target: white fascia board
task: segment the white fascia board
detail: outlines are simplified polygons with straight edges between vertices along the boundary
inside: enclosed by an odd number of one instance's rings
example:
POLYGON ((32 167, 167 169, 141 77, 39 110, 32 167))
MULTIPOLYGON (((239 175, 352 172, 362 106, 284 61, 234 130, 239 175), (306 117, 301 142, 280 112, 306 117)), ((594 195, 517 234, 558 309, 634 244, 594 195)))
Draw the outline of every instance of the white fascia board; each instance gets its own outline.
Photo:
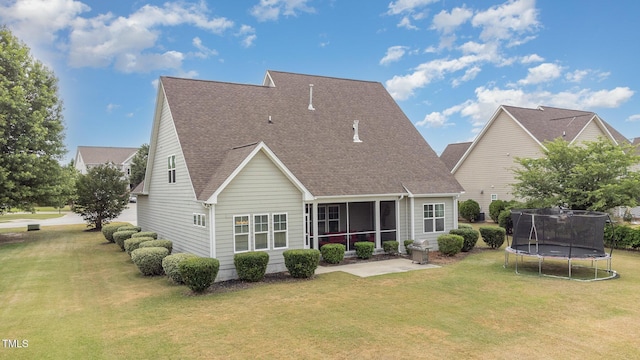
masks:
MULTIPOLYGON (((347 195, 325 196, 317 196, 313 199, 325 202, 333 200, 337 201, 342 202, 352 199, 360 201, 367 200, 380 200, 385 201, 385 199, 394 200, 399 197, 408 195, 408 193, 392 193, 388 194, 373 194, 351 195, 347 195)), ((312 201, 311 199, 306 201, 312 201)))
POLYGON ((165 101, 165 95, 162 81, 160 79, 159 83, 153 120, 152 129, 149 145, 149 152, 146 166, 144 182, 142 192, 144 194, 148 194, 148 184, 150 183, 151 179, 152 166, 149 166, 154 162, 160 123, 162 110, 165 101))

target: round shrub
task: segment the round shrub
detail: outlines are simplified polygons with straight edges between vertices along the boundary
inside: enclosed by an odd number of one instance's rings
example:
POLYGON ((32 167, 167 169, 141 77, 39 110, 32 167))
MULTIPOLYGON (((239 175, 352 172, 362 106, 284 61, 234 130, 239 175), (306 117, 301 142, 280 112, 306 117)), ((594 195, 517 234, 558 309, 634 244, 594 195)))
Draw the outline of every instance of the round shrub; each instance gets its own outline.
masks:
POLYGON ((109 225, 104 225, 101 230, 106 240, 113 243, 115 241, 113 237, 113 234, 118 231, 119 228, 123 226, 122 224, 107 224, 109 225))
POLYGON ((495 200, 490 202, 489 209, 489 215, 492 220, 496 223, 498 223, 498 218, 499 216, 501 211, 505 210, 508 204, 506 201, 500 200, 495 200))
POLYGON ((498 227, 492 227, 484 226, 480 228, 480 233, 484 241, 487 245, 493 249, 496 249, 501 247, 505 240, 506 232, 504 228, 498 227))
POLYGON ((262 251, 252 251, 250 252, 240 253, 234 255, 234 263, 239 279, 254 282, 261 281, 264 277, 269 260, 269 253, 262 251))
POLYGON ((471 225, 467 224, 459 223, 458 226, 459 229, 473 229, 473 227, 471 225))
POLYGON ((140 244, 147 241, 150 241, 155 240, 151 237, 132 237, 130 238, 125 240, 124 243, 124 247, 126 252, 130 255, 133 250, 138 249, 140 244))
POLYGON ((404 240, 404 245, 407 255, 412 255, 412 250, 411 252, 410 246, 413 244, 414 240, 410 239, 406 239, 408 240, 404 240))
POLYGON ((125 251, 124 242, 125 240, 129 239, 132 235, 133 234, 137 232, 138 231, 132 230, 126 230, 124 231, 118 231, 113 234, 114 242, 120 247, 122 251, 125 251))
POLYGON ((455 255, 460 252, 463 246, 464 242, 464 238, 460 235, 446 234, 438 236, 437 240, 439 249, 440 252, 445 255, 451 256, 455 255))
POLYGON ((197 257, 191 257, 179 262, 178 268, 182 279, 185 285, 187 285, 193 292, 200 293, 207 289, 214 282, 219 270, 219 261, 214 258, 205 258, 195 256, 197 257))
POLYGON ((464 228, 466 229, 453 229, 448 233, 455 235, 459 235, 463 237, 464 241, 463 246, 461 250, 463 252, 467 252, 474 248, 479 238, 479 232, 473 229, 464 228))
POLYGON ((169 255, 169 251, 163 247, 148 247, 144 248, 139 248, 131 252, 131 259, 143 275, 148 276, 159 275, 163 274, 162 262, 163 258, 169 255))
POLYGON ((118 229, 118 231, 125 231, 134 230, 135 232, 139 232, 141 231, 141 227, 132 225, 128 224, 130 225, 121 225, 118 229))
POLYGON ((157 239, 158 237, 157 233, 149 231, 146 231, 142 232, 142 231, 132 235, 132 238, 141 237, 150 237, 154 239, 157 239))
POLYGON ((169 252, 170 255, 172 251, 172 242, 169 240, 161 239, 159 240, 154 240, 146 241, 140 244, 139 243, 139 248, 146 247, 162 247, 166 248, 169 252))
POLYGON ((198 256, 193 254, 185 253, 179 253, 166 256, 162 261, 162 267, 166 275, 177 284, 183 284, 184 282, 180 270, 179 265, 187 259, 194 258, 198 258, 198 256))
POLYGON ((502 210, 499 215, 498 218, 498 225, 506 230, 506 234, 513 234, 513 223, 510 210, 502 210))
POLYGON ((375 244, 371 242, 366 241, 364 242, 355 242, 354 245, 357 257, 361 259, 368 259, 373 255, 374 249, 375 244))
POLYGON ((291 276, 295 278, 312 278, 319 263, 320 251, 316 249, 292 249, 290 250, 285 250, 283 254, 285 265, 291 276))
POLYGON ((390 241, 385 241, 382 243, 384 252, 388 254, 398 254, 399 250, 399 244, 397 241, 393 240, 388 240, 390 241))
POLYGON ((324 244, 320 249, 321 254, 324 261, 331 264, 338 264, 344 259, 344 255, 346 250, 345 246, 342 244, 324 244))
POLYGON ((464 219, 470 222, 472 222, 478 219, 480 212, 480 208, 479 203, 472 199, 469 199, 460 203, 459 208, 459 215, 464 219))

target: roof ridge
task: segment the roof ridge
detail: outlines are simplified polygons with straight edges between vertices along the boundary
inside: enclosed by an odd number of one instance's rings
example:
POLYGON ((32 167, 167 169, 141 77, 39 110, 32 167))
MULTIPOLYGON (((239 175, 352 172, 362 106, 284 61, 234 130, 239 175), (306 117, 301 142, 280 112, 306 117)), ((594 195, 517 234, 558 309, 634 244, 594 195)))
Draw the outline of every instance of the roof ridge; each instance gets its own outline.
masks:
POLYGON ((327 79, 342 80, 359 82, 372 83, 380 83, 379 81, 367 80, 348 78, 344 78, 333 76, 328 76, 311 74, 307 74, 290 72, 274 70, 267 70, 267 72, 272 73, 278 73, 292 75, 303 76, 321 78, 327 79))

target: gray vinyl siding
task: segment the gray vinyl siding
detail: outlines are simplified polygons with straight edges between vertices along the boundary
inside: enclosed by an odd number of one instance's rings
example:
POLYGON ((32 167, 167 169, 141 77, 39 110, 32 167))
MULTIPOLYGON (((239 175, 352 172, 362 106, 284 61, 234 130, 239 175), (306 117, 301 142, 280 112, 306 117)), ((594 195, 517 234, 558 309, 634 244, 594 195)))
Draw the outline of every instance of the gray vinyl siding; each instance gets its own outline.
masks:
POLYGON ((585 141, 597 141, 599 137, 606 135, 602 130, 597 124, 596 121, 591 121, 585 127, 576 138, 574 141, 575 145, 585 141))
POLYGON ((450 230, 454 228, 454 217, 457 217, 457 214, 454 214, 454 209, 453 198, 449 197, 438 198, 434 197, 415 197, 413 211, 415 221, 414 228, 416 240, 427 240, 431 249, 436 250, 438 249, 437 237, 443 234, 448 234, 450 230), (423 223, 423 206, 426 204, 439 204, 444 202, 445 208, 445 227, 443 232, 425 233, 423 223))
POLYGON ((186 252, 202 256, 210 256, 209 227, 212 223, 208 217, 208 209, 204 208, 201 203, 196 201, 194 193, 170 112, 165 98, 163 102, 157 137, 157 141, 153 144, 155 155, 153 159, 151 175, 148 188, 148 196, 141 196, 138 211, 138 223, 144 231, 155 231, 160 238, 171 240, 173 244, 174 253, 186 252), (171 155, 176 155, 176 183, 168 183, 167 157, 171 155), (193 225, 193 213, 207 214, 207 224, 205 228, 193 225))
MULTIPOLYGON (((215 209, 215 228, 216 257, 220 262, 220 269, 216 281, 220 281, 237 277, 233 261, 234 254, 233 223, 233 215, 250 215, 251 241, 253 233, 253 214, 268 214, 270 219, 269 231, 273 231, 272 214, 287 213, 288 241, 288 249, 299 249, 304 247, 303 208, 302 194, 262 151, 259 151, 220 194, 215 209)), ((273 250, 272 245, 273 239, 270 233, 270 244, 268 252, 270 257, 267 272, 286 271, 282 254, 285 249, 273 250)))

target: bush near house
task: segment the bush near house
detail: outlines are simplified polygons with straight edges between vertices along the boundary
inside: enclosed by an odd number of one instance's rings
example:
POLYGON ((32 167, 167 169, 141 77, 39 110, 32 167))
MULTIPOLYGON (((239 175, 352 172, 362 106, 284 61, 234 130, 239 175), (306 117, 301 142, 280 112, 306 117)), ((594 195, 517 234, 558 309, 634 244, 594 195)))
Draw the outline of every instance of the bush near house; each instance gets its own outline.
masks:
POLYGON ((480 212, 480 208, 479 203, 472 199, 467 200, 459 204, 459 215, 464 219, 470 222, 473 222, 479 218, 480 212))
POLYGON ((178 284, 185 284, 181 274, 179 266, 184 261, 188 259, 194 258, 198 258, 198 256, 193 254, 185 253, 179 253, 166 256, 162 261, 162 267, 166 275, 174 282, 178 284))
POLYGON ((178 266, 181 277, 185 285, 187 285, 193 292, 200 293, 207 289, 214 282, 219 270, 219 261, 214 258, 192 257, 194 258, 188 258, 180 261, 178 266))
POLYGON ((147 247, 145 248, 138 248, 131 253, 132 260, 143 275, 147 276, 162 275, 163 273, 162 262, 163 258, 169 255, 169 251, 163 247, 147 247))
POLYGON ((490 203, 489 208, 489 215, 492 220, 496 223, 498 223, 498 218, 503 210, 505 210, 509 203, 503 200, 495 200, 490 203))
POLYGON ((374 249, 375 244, 371 242, 365 241, 361 242, 355 242, 354 245, 357 257, 361 259, 369 259, 373 255, 374 249))
POLYGON ((122 231, 118 231, 113 234, 114 242, 120 247, 122 251, 125 251, 124 242, 124 241, 128 239, 135 233, 137 233, 137 231, 133 230, 126 230, 122 231))
POLYGON ((453 256, 460 252, 463 247, 464 243, 464 239, 461 235, 447 234, 442 235, 438 236, 437 240, 440 252, 445 255, 449 256, 453 256))
MULTIPOLYGON (((131 256, 131 252, 139 248, 141 243, 154 240, 154 238, 150 237, 133 237, 133 236, 130 238, 125 240, 124 243, 124 247, 127 254, 131 256)), ((138 234, 134 234, 132 235, 136 235, 138 234)))
POLYGON ((154 239, 157 239, 158 237, 157 233, 149 231, 142 231, 132 235, 132 238, 141 237, 150 237, 154 239))
POLYGON ((408 240, 404 240, 404 244, 405 250, 407 254, 408 255, 412 255, 412 252, 410 248, 409 247, 413 244, 414 240, 410 239, 406 239, 408 240))
POLYGON ((135 232, 139 232, 141 231, 141 227, 132 225, 121 225, 118 229, 118 231, 125 231, 134 230, 135 232))
POLYGON ((337 264, 341 262, 344 258, 345 250, 346 252, 346 247, 342 244, 324 244, 320 249, 321 254, 324 261, 331 264, 337 264))
POLYGON ((464 241, 463 246, 461 250, 463 252, 468 252, 474 248, 479 238, 480 233, 474 229, 464 228, 462 229, 454 229, 450 230, 449 234, 458 235, 463 237, 464 241))
POLYGON ((482 237, 484 242, 493 249, 500 248, 505 241, 506 233, 505 229, 500 227, 492 227, 484 226, 479 228, 482 237))
POLYGON ((388 254, 394 255, 399 253, 399 244, 397 241, 393 240, 388 240, 390 241, 385 241, 382 243, 384 252, 388 254))
POLYGON ((108 225, 104 225, 101 230, 106 240, 110 242, 114 243, 115 241, 113 237, 113 234, 118 231, 119 228, 124 226, 121 224, 110 224, 108 225))
POLYGON ((292 249, 283 251, 283 256, 285 261, 285 265, 291 276, 295 278, 311 278, 314 274, 318 266, 320 257, 320 251, 316 249, 292 249))
POLYGON ((619 249, 626 249, 631 248, 635 249, 640 248, 640 228, 635 228, 625 225, 617 225, 613 226, 606 226, 604 233, 604 244, 608 247, 613 247, 619 249))
POLYGON ((234 255, 234 263, 239 279, 254 282, 260 281, 264 278, 269 260, 269 253, 262 251, 251 251, 234 255))
POLYGON ((465 224, 459 223, 458 225, 458 229, 473 229, 473 226, 469 225, 470 224, 465 224))
POLYGON ((169 240, 161 239, 159 240, 154 240, 146 241, 140 244, 139 243, 139 248, 148 247, 162 247, 166 248, 169 252, 170 255, 172 251, 172 242, 169 240))

